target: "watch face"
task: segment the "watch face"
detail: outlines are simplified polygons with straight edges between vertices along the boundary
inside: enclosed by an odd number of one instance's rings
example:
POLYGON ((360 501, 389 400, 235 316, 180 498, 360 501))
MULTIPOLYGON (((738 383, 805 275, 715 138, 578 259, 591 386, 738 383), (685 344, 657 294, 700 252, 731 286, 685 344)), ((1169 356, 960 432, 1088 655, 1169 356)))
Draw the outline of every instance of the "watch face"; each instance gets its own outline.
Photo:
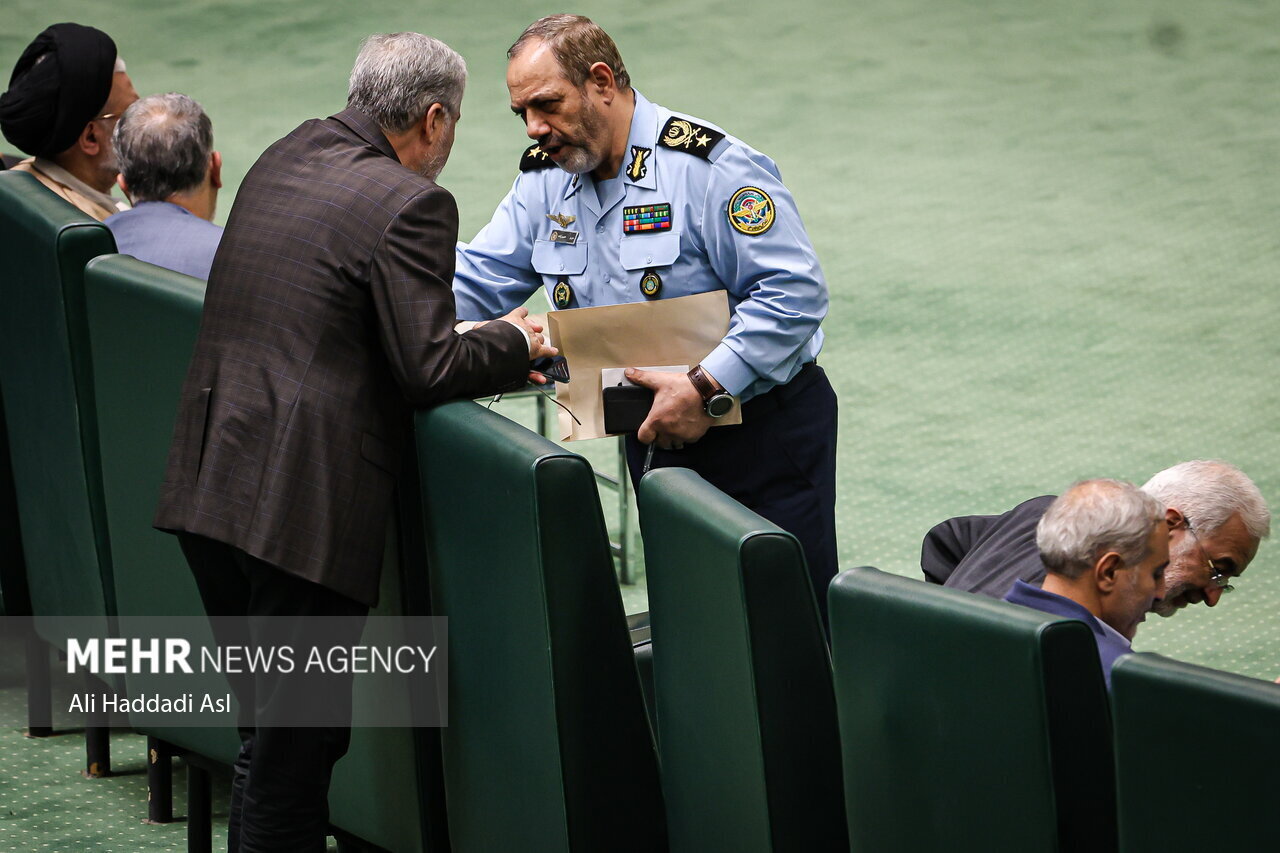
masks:
POLYGON ((724 416, 729 413, 733 406, 733 397, 726 393, 719 393, 706 402, 706 410, 709 415, 714 418, 719 418, 724 416))

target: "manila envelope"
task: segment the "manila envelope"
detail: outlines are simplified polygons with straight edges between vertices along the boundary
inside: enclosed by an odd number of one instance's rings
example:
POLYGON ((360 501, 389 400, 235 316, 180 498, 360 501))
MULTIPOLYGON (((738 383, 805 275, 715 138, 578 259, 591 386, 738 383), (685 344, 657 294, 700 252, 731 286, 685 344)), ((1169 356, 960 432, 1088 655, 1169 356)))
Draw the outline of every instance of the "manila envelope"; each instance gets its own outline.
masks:
MULTIPOLYGON (((571 382, 556 384, 556 398, 578 417, 580 425, 561 410, 559 420, 562 441, 605 437, 601 376, 602 369, 658 365, 699 364, 720 342, 728 332, 730 316, 726 291, 720 290, 671 299, 552 311, 546 317, 552 341, 569 364, 571 382)), ((741 424, 741 411, 736 399, 734 408, 714 425, 741 424)))

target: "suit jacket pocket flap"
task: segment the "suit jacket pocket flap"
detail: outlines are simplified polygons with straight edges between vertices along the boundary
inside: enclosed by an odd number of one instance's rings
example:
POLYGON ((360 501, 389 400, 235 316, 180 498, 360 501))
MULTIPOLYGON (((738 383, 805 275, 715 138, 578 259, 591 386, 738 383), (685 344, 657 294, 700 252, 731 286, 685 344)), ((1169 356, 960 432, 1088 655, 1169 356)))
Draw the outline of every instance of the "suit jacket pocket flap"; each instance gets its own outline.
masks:
POLYGON ((197 400, 193 410, 193 419, 190 427, 191 431, 187 439, 189 448, 191 441, 199 441, 197 455, 194 481, 198 476, 203 467, 203 462, 207 438, 209 414, 211 406, 212 396, 212 388, 201 388, 197 396, 197 400))
POLYGON ((383 470, 393 475, 397 474, 398 464, 397 455, 386 442, 368 433, 362 433, 360 451, 362 457, 383 470))

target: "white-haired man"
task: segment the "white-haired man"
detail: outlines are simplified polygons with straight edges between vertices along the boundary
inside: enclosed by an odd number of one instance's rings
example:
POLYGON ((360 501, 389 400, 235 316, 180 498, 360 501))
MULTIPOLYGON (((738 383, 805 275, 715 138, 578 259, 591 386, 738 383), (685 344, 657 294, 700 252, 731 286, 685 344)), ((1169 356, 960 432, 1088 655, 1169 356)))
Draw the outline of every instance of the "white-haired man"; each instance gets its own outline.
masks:
MULTIPOLYGON (((1142 489, 1164 504, 1169 540, 1170 563, 1166 572, 1164 597, 1153 608, 1158 615, 1167 616, 1192 603, 1214 607, 1255 557, 1260 541, 1270 535, 1270 513, 1262 494, 1250 478, 1233 465, 1218 461, 1197 460, 1181 463, 1155 474, 1142 489)), ((956 517, 936 525, 923 540, 921 564, 928 581, 1001 599, 1017 580, 1039 585, 1046 573, 1035 539, 1036 526, 1055 497, 1044 496, 1031 499, 1001 515, 956 517)))
POLYGON ((1004 600, 1053 614, 1079 619, 1092 629, 1105 679, 1109 686, 1112 665, 1118 657, 1131 651, 1131 641, 1145 616, 1161 599, 1169 556, 1169 538, 1164 521, 1164 507, 1157 499, 1127 482, 1105 479, 1078 482, 1051 503, 1037 525, 1036 540, 1041 559, 1047 571, 1040 588, 1017 579, 1004 600))
MULTIPOLYGON (((346 109, 328 119, 308 121, 268 148, 247 175, 238 193, 209 279, 201 329, 184 386, 155 526, 177 534, 209 615, 241 619, 213 624, 220 646, 239 645, 244 631, 252 645, 307 648, 328 617, 348 617, 321 638, 325 646, 348 647, 357 643, 369 607, 377 601, 387 520, 402 455, 409 441, 412 409, 524 385, 531 359, 555 354, 521 309, 463 335, 457 334, 451 288, 458 219, 453 197, 434 182, 451 150, 466 77, 465 63, 449 46, 416 32, 369 37, 355 62, 346 109)), ((321 701, 329 713, 324 727, 287 728, 315 706, 261 672, 232 684, 242 705, 242 751, 235 765, 228 844, 232 851, 323 851, 328 820, 327 793, 332 767, 349 745, 350 675, 333 680, 321 701)))

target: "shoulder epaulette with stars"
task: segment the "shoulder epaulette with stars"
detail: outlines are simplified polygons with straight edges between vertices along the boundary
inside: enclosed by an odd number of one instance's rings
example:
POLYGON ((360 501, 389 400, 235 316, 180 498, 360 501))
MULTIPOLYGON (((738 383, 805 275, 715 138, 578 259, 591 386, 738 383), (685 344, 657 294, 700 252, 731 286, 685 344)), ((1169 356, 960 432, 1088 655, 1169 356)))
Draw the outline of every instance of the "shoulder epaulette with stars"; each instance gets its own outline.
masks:
POLYGON ((727 135, 712 128, 701 126, 689 120, 672 116, 660 131, 658 146, 677 150, 709 160, 712 151, 720 141, 727 135))
POLYGON ((519 165, 520 172, 525 172, 543 169, 555 166, 555 162, 543 151, 538 144, 534 144, 525 150, 522 154, 519 165))

